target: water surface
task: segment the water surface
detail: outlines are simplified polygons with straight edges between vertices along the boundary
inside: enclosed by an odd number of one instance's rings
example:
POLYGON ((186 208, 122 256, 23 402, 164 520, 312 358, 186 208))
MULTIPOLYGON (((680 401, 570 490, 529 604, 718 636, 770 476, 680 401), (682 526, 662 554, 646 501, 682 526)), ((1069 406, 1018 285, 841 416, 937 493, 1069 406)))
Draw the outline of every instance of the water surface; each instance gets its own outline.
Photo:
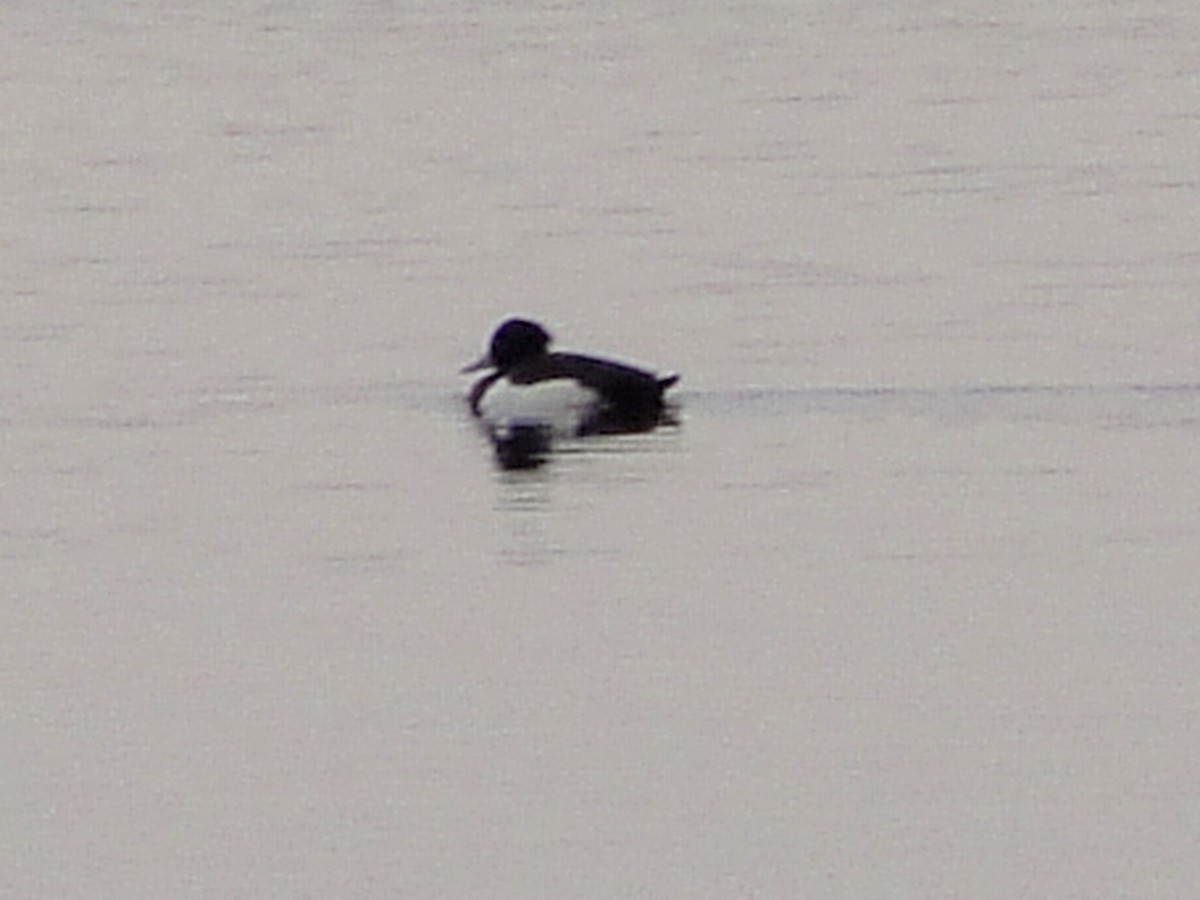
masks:
POLYGON ((1060 5, 737 3, 699 12, 684 4, 217 3, 182 12, 142 2, 18 8, 4 13, 3 315, 0 390, 4 500, 0 529, 6 740, 3 889, 13 896, 78 897, 1190 897, 1197 880, 1197 614, 1200 205, 1197 196, 1200 19, 1182 3, 1076 3, 1060 5), (682 374, 678 427, 570 444, 536 472, 502 473, 463 407, 460 368, 510 312, 541 318, 564 345, 682 374))

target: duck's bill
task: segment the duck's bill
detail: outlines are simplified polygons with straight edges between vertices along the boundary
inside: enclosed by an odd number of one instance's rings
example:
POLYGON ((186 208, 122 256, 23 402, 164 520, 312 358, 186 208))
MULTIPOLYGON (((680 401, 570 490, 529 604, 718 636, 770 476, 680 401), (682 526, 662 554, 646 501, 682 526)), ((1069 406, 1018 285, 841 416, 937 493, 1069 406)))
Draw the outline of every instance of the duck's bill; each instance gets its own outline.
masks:
POLYGON ((489 356, 484 356, 475 362, 461 369, 460 372, 464 374, 480 371, 485 369, 492 368, 493 364, 489 356))

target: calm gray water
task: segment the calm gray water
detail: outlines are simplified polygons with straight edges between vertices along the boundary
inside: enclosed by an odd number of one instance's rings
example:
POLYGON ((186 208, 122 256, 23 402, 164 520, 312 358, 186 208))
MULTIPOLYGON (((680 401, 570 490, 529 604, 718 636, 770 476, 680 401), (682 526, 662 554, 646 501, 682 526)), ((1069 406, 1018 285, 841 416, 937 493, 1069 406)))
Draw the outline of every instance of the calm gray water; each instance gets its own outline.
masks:
POLYGON ((5 897, 821 898, 1192 898, 1200 879, 1200 587, 1200 352, 1200 16, 1189 3, 796 3, 306 2, 171 4, 92 1, 4 8, 0 373, 0 674, 5 726, 0 891, 5 897), (500 318, 515 311, 543 319, 563 344, 681 373, 681 425, 647 435, 579 441, 534 473, 501 473, 463 407, 460 375, 500 318))

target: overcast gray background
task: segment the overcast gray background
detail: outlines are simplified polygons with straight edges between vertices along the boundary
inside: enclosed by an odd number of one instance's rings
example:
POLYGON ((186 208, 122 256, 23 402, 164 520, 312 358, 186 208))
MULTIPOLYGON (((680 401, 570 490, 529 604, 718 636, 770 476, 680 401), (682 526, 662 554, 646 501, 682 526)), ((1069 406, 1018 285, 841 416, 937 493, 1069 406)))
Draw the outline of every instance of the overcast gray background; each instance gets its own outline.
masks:
POLYGON ((0 893, 13 897, 450 897, 1193 898, 1200 879, 1198 537, 1200 19, 1190 3, 465 2, 8 3, 3 11, 0 281, 0 684, 4 718, 0 893), (501 474, 465 413, 457 374, 506 313, 540 317, 565 345, 682 373, 680 428, 571 445, 539 473, 501 474))

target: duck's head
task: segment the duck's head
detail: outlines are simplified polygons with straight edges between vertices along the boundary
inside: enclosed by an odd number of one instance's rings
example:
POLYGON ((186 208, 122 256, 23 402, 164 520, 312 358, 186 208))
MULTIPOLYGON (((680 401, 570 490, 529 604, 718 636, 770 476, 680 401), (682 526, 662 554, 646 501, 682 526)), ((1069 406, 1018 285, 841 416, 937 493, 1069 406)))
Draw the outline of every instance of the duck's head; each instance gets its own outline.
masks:
POLYGON ((500 371, 505 371, 523 361, 543 355, 551 340, 549 333, 537 323, 522 319, 509 319, 500 325, 492 337, 488 353, 478 361, 462 370, 464 372, 472 372, 487 368, 495 368, 500 371))

